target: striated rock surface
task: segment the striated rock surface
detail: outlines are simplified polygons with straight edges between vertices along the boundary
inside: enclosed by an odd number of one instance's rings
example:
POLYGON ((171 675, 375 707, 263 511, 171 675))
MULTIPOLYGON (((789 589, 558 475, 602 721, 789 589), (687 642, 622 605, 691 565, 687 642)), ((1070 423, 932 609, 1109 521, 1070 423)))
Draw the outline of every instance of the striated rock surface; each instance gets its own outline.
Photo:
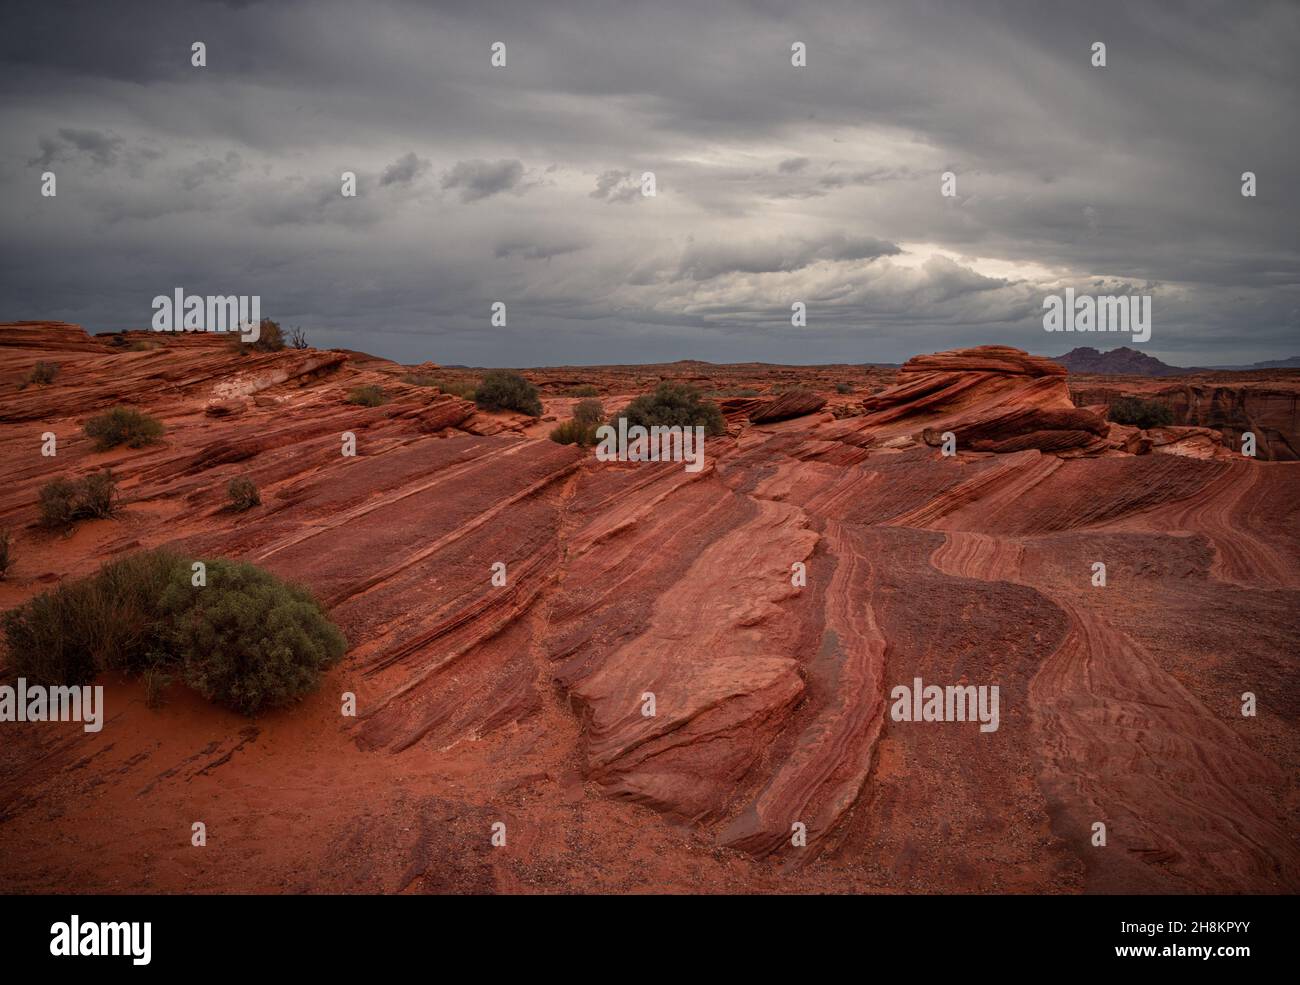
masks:
POLYGON ((827 398, 808 389, 794 389, 785 392, 749 411, 748 416, 751 423, 764 423, 785 420, 814 413, 822 409, 827 404, 827 398))
MULTIPOLYGON (((595 891, 1296 892, 1300 876, 1291 812, 1300 794, 1300 692, 1291 645, 1300 626, 1300 463, 1243 460, 1197 428, 1126 429, 1071 401, 1060 366, 1002 346, 917 357, 890 379, 863 369, 850 378, 865 391, 784 420, 754 421, 751 397, 724 398, 733 434, 708 441, 699 473, 672 462, 603 463, 519 415, 487 415, 459 398, 399 382, 405 368, 336 351, 239 356, 215 339, 176 337, 143 352, 51 327, 52 346, 76 354, 55 384, 0 393, 0 524, 14 532, 15 565, 0 585, 0 609, 125 552, 156 545, 250 560, 311 587, 348 635, 350 654, 300 706, 246 721, 173 687, 162 710, 147 709, 140 684, 105 679, 109 720, 96 736, 69 726, 0 724, 0 880, 14 891, 523 892, 595 891), (118 518, 83 523, 67 538, 35 527, 41 484, 109 465, 126 500, 118 518), (1000 687, 1000 725, 895 721, 890 691, 920 678, 927 684, 1000 687), (95 453, 79 429, 97 409, 125 401, 150 411, 168 427, 160 445, 95 453), (228 480, 252 477, 264 502, 238 516, 223 509, 228 480), (185 838, 190 818, 204 817, 223 864, 197 861, 185 838), (373 381, 392 398, 374 409, 347 403, 350 389, 373 381), (958 435, 958 454, 944 457, 932 444, 947 429, 958 435), (1107 821, 1109 849, 1091 848, 1091 824, 1107 821), (507 824, 509 849, 489 848, 490 826, 507 824), (58 458, 40 456, 41 432, 59 436, 58 458), (1259 695, 1259 715, 1240 715, 1241 692, 1259 695), (358 718, 339 716, 341 693, 357 696, 358 718), (340 455, 342 433, 355 435, 357 456, 340 455), (1107 587, 1094 587, 1094 562, 1106 563, 1107 587), (862 413, 835 419, 850 399, 862 413)), ((656 383, 661 367, 595 372, 607 410, 656 383)), ((785 369, 674 364, 717 383, 771 387, 785 369)), ((46 359, 39 332, 19 326, 23 354, 46 359)), ((547 416, 566 417, 573 398, 546 395, 547 416)))

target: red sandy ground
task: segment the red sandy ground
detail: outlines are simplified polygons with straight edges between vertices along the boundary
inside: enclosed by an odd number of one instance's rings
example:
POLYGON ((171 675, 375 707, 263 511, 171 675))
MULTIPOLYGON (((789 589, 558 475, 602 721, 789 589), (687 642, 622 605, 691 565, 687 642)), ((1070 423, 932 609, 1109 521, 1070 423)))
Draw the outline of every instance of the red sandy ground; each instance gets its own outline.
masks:
MULTIPOLYGON (((715 390, 759 389, 759 398, 723 397, 730 433, 709 442, 707 468, 692 475, 676 463, 616 464, 546 440, 553 421, 479 412, 459 399, 399 381, 406 368, 357 353, 295 352, 240 356, 215 337, 91 339, 73 325, 0 325, 0 524, 13 530, 16 563, 0 586, 3 610, 121 553, 170 543, 196 556, 237 556, 309 585, 351 641, 347 657, 301 705, 248 720, 174 687, 153 711, 137 682, 106 679, 107 724, 95 735, 74 724, 0 724, 0 888, 8 892, 1294 892, 1298 887, 1296 633, 1300 610, 1300 463, 1242 459, 1212 426, 1136 432, 1070 400, 1076 381, 1048 362, 996 347, 919 358, 903 368, 672 365, 535 371, 549 419, 570 414, 570 387, 595 384, 608 411, 667 377, 715 390), (999 684, 1002 726, 892 722, 888 691, 919 676, 928 684, 999 684), (117 519, 81 523, 69 537, 40 530, 34 505, 42 483, 109 464, 126 502, 117 519), (79 430, 90 415, 120 402, 147 409, 167 426, 161 445, 96 454, 79 430), (226 482, 239 475, 256 481, 264 504, 242 515, 224 510, 226 482), (777 422, 753 423, 790 382, 807 382, 818 395, 786 397, 777 422), (379 382, 395 399, 376 409, 346 403, 348 391, 379 382), (36 359, 60 363, 53 385, 19 387, 36 359), (359 718, 339 715, 343 691, 357 694, 359 718), (1258 695, 1258 717, 1240 716, 1241 692, 1258 695), (58 458, 39 455, 44 431, 59 436, 58 458), (357 434, 358 457, 339 455, 342 431, 357 434), (191 822, 207 824, 207 847, 190 847, 191 822), (490 586, 494 561, 507 563, 508 588, 490 586), (807 825, 808 847, 790 845, 791 822, 807 825), (959 435, 956 457, 938 450, 943 430, 959 435), (1091 587, 1091 564, 1107 564, 1108 587, 1091 587), (1091 825, 1106 822, 1108 846, 1091 847, 1091 825), (807 587, 791 586, 792 563, 807 563, 807 587), (507 846, 490 846, 493 822, 506 822, 507 846), (656 693, 656 717, 639 714, 644 691, 656 693)), ((443 379, 471 374, 422 367, 443 379)))

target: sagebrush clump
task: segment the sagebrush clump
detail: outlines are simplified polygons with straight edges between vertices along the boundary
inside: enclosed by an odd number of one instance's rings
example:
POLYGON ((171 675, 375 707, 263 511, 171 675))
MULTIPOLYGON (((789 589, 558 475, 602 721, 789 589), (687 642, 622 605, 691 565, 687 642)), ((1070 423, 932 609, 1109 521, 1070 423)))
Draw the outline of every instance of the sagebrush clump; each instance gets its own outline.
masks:
POLYGON ((572 419, 563 422, 551 431, 549 436, 551 440, 561 444, 577 444, 584 447, 594 446, 597 442, 596 432, 604 420, 605 414, 602 402, 596 399, 586 399, 575 405, 572 419))
POLYGON ((84 427, 84 433, 94 440, 96 451, 105 451, 123 444, 131 448, 141 448, 158 441, 164 431, 163 424, 148 414, 129 407, 115 407, 90 419, 84 427))
POLYGON ((59 372, 59 365, 55 363, 37 361, 25 380, 25 385, 47 385, 53 382, 59 372))
POLYGON ((372 384, 368 384, 352 389, 347 399, 349 403, 367 407, 375 407, 380 406, 388 402, 388 397, 382 387, 372 384))
POLYGON ((111 470, 107 469, 76 480, 57 478, 45 484, 38 493, 38 505, 42 524, 51 528, 65 528, 79 519, 90 518, 109 518, 116 512, 116 481, 111 470))
POLYGON ((1170 426, 1173 422, 1173 414, 1171 409, 1162 403, 1133 396, 1123 396, 1110 405, 1108 416, 1111 421, 1121 424, 1134 426, 1144 429, 1154 427, 1170 426))
POLYGON ((242 512, 261 504, 260 494, 255 484, 249 479, 244 476, 230 480, 227 486, 227 493, 231 508, 237 511, 242 512))
POLYGON ((475 402, 480 408, 493 411, 512 410, 536 417, 542 415, 542 405, 537 388, 517 372, 498 370, 487 373, 475 391, 475 402))
POLYGON ((147 676, 146 685, 151 704, 169 680, 176 677, 207 698, 247 715, 288 704, 317 686, 322 672, 342 658, 347 642, 308 590, 285 582, 250 564, 219 559, 206 561, 202 584, 195 584, 194 562, 168 551, 146 551, 106 564, 95 575, 63 584, 4 615, 2 622, 11 665, 18 675, 45 685, 85 684, 107 670, 147 676))
POLYGON ((284 350, 286 346, 284 334, 279 323, 264 317, 259 323, 259 334, 257 340, 248 344, 252 349, 259 352, 276 352, 284 350))
POLYGON ((77 685, 87 683, 104 670, 137 674, 165 657, 166 632, 158 616, 159 598, 174 576, 189 579, 189 565, 182 557, 165 551, 142 552, 105 564, 95 575, 62 583, 3 616, 3 624, 11 665, 18 675, 45 685, 77 685))
POLYGON ((702 398, 698 390, 686 384, 663 382, 652 393, 638 396, 623 410, 617 413, 617 418, 626 418, 629 427, 639 425, 645 427, 704 427, 707 435, 716 436, 726 432, 725 420, 717 405, 702 398))

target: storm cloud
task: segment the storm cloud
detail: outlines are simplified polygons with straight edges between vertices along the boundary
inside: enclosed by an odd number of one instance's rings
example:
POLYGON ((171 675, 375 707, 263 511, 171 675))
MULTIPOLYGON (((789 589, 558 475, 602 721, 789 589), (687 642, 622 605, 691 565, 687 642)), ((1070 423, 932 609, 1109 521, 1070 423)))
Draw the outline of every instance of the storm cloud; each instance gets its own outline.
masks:
POLYGON ((5 87, 0 96, 1 319, 62 318, 98 331, 148 326, 151 298, 179 286, 196 293, 261 295, 263 312, 307 329, 313 344, 351 347, 407 361, 508 365, 676 360, 888 361, 955 346, 1002 342, 1053 355, 1072 345, 1042 331, 1042 298, 1063 289, 1152 294, 1154 327, 1145 351, 1178 365, 1242 362, 1300 354, 1300 259, 1294 179, 1300 160, 1294 128, 1300 12, 1294 3, 1172 5, 991 3, 530 3, 430 4, 399 0, 216 4, 200 0, 4 6, 0 32, 5 87), (508 328, 490 326, 492 302, 508 304, 508 328), (790 325, 792 302, 807 304, 807 326, 790 325), (355 199, 340 194, 344 171, 358 175, 355 199), (57 174, 57 197, 41 196, 43 172, 57 174), (207 66, 191 65, 193 42, 206 44, 207 66), (791 65, 793 43, 806 44, 807 66, 791 65), (1257 195, 1241 195, 1243 172, 1256 174, 1257 195), (1106 66, 1093 66, 1094 43, 1106 44, 1106 66), (643 173, 654 173, 655 196, 643 196, 643 173), (506 65, 491 64, 496 42, 506 46, 506 65))

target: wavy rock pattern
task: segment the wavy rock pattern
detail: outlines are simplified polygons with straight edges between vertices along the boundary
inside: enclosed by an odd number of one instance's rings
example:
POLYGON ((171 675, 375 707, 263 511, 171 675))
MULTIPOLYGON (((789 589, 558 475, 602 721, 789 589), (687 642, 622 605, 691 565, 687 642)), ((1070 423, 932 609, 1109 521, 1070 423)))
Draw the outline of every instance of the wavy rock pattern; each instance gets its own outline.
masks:
MULTIPOLYGON (((0 345, 27 363, 58 354, 65 374, 51 387, 6 388, 0 418, 0 521, 16 531, 16 566, 0 587, 4 607, 118 553, 158 544, 246 558, 312 587, 352 641, 348 659, 302 707, 248 723, 181 694, 151 713, 128 684, 109 681, 110 725, 98 736, 19 726, 0 750, 0 855, 37 861, 0 874, 20 891, 64 886, 356 891, 718 889, 977 891, 1296 891, 1300 865, 1288 815, 1297 799, 1297 679, 1291 645, 1300 626, 1300 464, 1124 451, 1132 434, 1071 403, 1061 367, 1003 346, 918 357, 841 420, 820 405, 789 419, 758 422, 753 398, 733 398, 730 436, 709 440, 705 469, 689 474, 677 463, 608 463, 545 439, 547 428, 400 381, 403 367, 350 353, 235 354, 218 339, 178 337, 141 352, 54 325, 0 327, 0 345), (56 539, 33 526, 40 484, 107 465, 121 478, 123 514, 56 539), (1001 727, 892 720, 890 690, 914 681, 1000 686, 1001 727), (168 426, 161 445, 96 453, 78 430, 88 415, 119 401, 149 409, 168 426), (231 848, 218 873, 169 852, 168 819, 202 810, 231 848), (259 484, 264 504, 239 516, 223 510, 225 482, 242 474, 259 484), (359 383, 380 383, 393 400, 373 409, 345 401, 359 383), (510 853, 478 848, 495 818, 511 827, 510 853), (945 457, 931 440, 948 429, 958 433, 958 454, 945 457), (59 434, 58 459, 38 455, 43 430, 59 434), (357 695, 358 718, 339 718, 341 691, 357 695), (1259 716, 1240 716, 1241 692, 1258 694, 1259 716), (1091 846, 1093 822, 1107 824, 1108 848, 1091 846), (343 431, 357 436, 356 458, 339 454, 343 431), (1093 562, 1107 564, 1107 587, 1093 587, 1093 562), (154 846, 159 861, 137 865, 141 844, 154 846), (112 839, 89 825, 109 819, 112 839)), ((654 382, 640 369, 600 376, 609 408, 654 382)), ((1187 436, 1147 434, 1152 453, 1187 436)), ((563 415, 573 400, 547 396, 547 413, 563 415)))

